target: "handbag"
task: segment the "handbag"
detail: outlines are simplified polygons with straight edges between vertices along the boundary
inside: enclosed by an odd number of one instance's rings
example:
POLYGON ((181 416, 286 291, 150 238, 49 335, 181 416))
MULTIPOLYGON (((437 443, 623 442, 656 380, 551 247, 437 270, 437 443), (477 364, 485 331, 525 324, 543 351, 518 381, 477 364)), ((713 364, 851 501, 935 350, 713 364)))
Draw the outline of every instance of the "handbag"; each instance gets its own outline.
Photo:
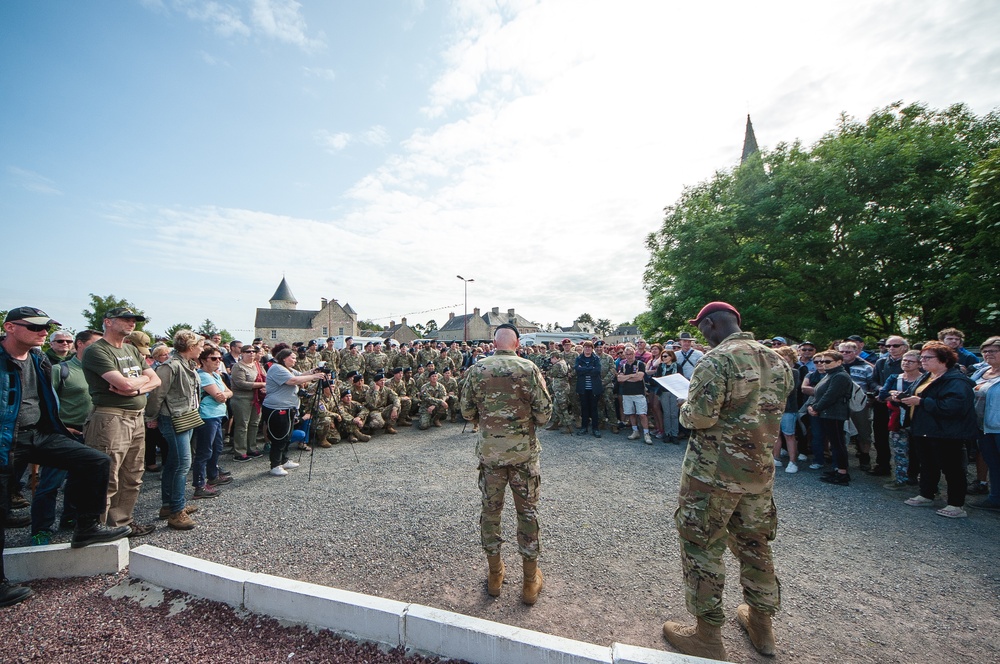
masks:
POLYGON ((193 410, 177 415, 171 415, 171 419, 175 433, 182 433, 198 427, 205 423, 200 416, 198 408, 193 410))

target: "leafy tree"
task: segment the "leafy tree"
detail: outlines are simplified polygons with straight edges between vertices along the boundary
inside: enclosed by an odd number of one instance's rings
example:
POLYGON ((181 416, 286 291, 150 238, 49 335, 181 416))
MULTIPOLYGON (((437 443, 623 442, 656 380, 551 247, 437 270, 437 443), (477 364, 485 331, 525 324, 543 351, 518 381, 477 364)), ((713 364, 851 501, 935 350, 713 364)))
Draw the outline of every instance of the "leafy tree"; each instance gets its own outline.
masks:
MULTIPOLYGON (((124 299, 118 299, 112 294, 102 298, 90 292, 90 308, 82 310, 82 315, 87 322, 87 327, 96 330, 102 330, 103 321, 106 313, 112 308, 126 307, 130 309, 138 315, 145 317, 144 312, 131 303, 124 299)), ((136 330, 142 330, 149 321, 136 323, 136 330)))
POLYGON ((428 336, 432 335, 438 331, 438 325, 434 319, 428 321, 425 327, 425 332, 428 336))
POLYGON ((187 323, 177 323, 167 328, 165 332, 164 331, 164 336, 169 339, 171 343, 176 333, 182 329, 186 329, 191 330, 192 326, 187 323))
POLYGON ((222 329, 218 332, 221 336, 221 342, 228 344, 234 340, 234 336, 225 329, 222 329))
POLYGON ((426 330, 425 326, 419 323, 415 323, 412 327, 421 339, 425 337, 426 330))
POLYGON ((969 173, 1000 141, 1000 116, 994 113, 979 119, 960 104, 941 112, 923 106, 895 104, 872 114, 864 123, 843 116, 836 128, 810 149, 784 143, 762 157, 685 190, 677 203, 667 208, 662 228, 646 239, 652 255, 643 278, 651 311, 636 320, 645 335, 655 337, 689 328, 685 322, 707 301, 723 299, 737 306, 758 336, 780 334, 822 342, 856 333, 874 337, 900 331, 926 336, 942 325, 939 312, 949 300, 956 305, 946 315, 947 322, 969 331, 980 311, 956 296, 956 290, 971 291, 956 267, 969 252, 968 213, 963 207, 969 188, 969 173))
POLYGON ((209 337, 220 332, 217 327, 210 319, 206 318, 199 328, 195 332, 205 337, 209 337))
POLYGON ((594 325, 595 321, 592 316, 588 313, 584 313, 576 318, 576 321, 581 323, 594 325))
POLYGON ((358 323, 359 327, 372 331, 379 332, 387 330, 385 327, 377 324, 370 320, 363 320, 358 323))
POLYGON ((603 318, 597 320, 594 328, 597 333, 601 336, 606 336, 610 334, 612 330, 612 325, 610 319, 603 318))

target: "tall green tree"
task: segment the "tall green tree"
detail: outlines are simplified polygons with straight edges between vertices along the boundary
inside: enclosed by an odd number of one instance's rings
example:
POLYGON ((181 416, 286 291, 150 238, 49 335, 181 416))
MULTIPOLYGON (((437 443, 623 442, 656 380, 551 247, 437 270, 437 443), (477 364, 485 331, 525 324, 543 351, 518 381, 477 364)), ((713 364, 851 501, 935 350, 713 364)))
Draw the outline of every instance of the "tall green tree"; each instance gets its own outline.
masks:
MULTIPOLYGON (((95 330, 102 330, 103 321, 106 313, 111 309, 121 307, 126 307, 130 309, 139 316, 145 317, 145 313, 134 305, 125 299, 116 298, 113 294, 103 297, 90 293, 90 307, 82 311, 82 315, 87 322, 88 328, 95 330)), ((149 321, 142 322, 137 322, 136 327, 137 330, 142 330, 149 321)))
MULTIPOLYGON (((845 117, 811 149, 785 144, 753 161, 685 190, 677 204, 667 208, 661 229, 646 239, 652 256, 643 277, 651 310, 639 321, 645 335, 661 331, 673 336, 706 301, 722 299, 735 304, 758 336, 781 334, 822 342, 856 333, 878 336, 900 331, 926 337, 941 324, 940 307, 959 289, 968 289, 957 276, 956 260, 969 252, 966 203, 970 172, 1000 141, 1000 119, 995 113, 979 118, 962 105, 935 112, 922 105, 893 104, 861 122, 845 117)), ((947 312, 948 324, 974 328, 978 314, 969 306, 947 312)))
POLYGON ((172 344, 172 341, 177 332, 183 329, 193 330, 191 325, 187 323, 177 323, 172 325, 165 330, 164 335, 172 344))

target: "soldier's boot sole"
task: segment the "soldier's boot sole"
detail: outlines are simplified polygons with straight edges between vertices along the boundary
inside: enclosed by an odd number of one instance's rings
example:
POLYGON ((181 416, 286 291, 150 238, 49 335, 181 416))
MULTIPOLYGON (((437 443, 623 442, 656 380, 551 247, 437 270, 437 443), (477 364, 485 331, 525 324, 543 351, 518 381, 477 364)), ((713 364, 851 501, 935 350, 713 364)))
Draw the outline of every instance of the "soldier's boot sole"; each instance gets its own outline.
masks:
POLYGON ((727 661, 727 655, 721 634, 721 626, 713 626, 699 618, 696 626, 684 625, 671 621, 665 622, 662 629, 664 636, 673 647, 685 654, 705 658, 727 661))
POLYGON ((739 623, 746 631, 754 647, 760 654, 771 657, 775 656, 775 645, 771 617, 750 607, 746 604, 740 604, 737 609, 737 618, 739 623))

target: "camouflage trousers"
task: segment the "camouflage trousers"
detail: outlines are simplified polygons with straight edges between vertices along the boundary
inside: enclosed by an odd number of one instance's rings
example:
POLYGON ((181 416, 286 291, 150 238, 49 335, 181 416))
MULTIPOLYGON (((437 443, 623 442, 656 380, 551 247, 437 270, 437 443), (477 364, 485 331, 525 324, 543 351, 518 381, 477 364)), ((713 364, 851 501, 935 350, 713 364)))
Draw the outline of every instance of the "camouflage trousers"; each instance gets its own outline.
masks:
POLYGON ((356 437, 362 434, 361 429, 353 420, 347 420, 336 425, 342 439, 349 440, 352 436, 356 437))
POLYGON ((433 413, 429 413, 424 406, 420 407, 418 428, 424 430, 430 427, 433 422, 442 422, 446 420, 448 416, 448 408, 438 404, 433 413))
POLYGON ((501 516, 505 498, 506 486, 510 486, 517 515, 517 534, 519 553, 527 560, 537 560, 540 552, 537 506, 540 494, 540 474, 538 462, 528 464, 505 466, 479 464, 479 483, 482 499, 482 509, 480 521, 482 547, 488 555, 499 555, 502 542, 501 531, 501 516))
POLYGON ((312 426, 315 436, 314 440, 318 443, 328 440, 332 443, 339 443, 341 439, 340 434, 331 417, 328 416, 324 417, 314 417, 312 426))
POLYGON ((740 563, 740 579, 746 604, 770 616, 780 609, 780 584, 775 574, 770 545, 776 535, 777 515, 770 491, 758 494, 723 492, 684 474, 682 479, 675 521, 679 534, 686 603, 689 612, 713 625, 722 625, 725 619, 722 604, 725 575, 724 552, 727 546, 740 563))
POLYGON ((574 426, 574 419, 572 415, 570 403, 574 395, 568 391, 555 391, 553 394, 553 407, 551 419, 551 423, 561 426, 574 426))
POLYGON ((368 419, 367 426, 372 430, 379 430, 387 426, 395 426, 397 418, 391 418, 393 408, 390 404, 380 411, 375 411, 370 414, 368 419))
POLYGON ((603 385, 603 391, 598 400, 597 408, 599 421, 606 424, 617 423, 616 402, 616 396, 613 391, 613 387, 611 383, 603 385))
POLYGON ((411 422, 411 408, 412 402, 411 398, 407 396, 400 397, 400 407, 398 420, 401 422, 411 422))

